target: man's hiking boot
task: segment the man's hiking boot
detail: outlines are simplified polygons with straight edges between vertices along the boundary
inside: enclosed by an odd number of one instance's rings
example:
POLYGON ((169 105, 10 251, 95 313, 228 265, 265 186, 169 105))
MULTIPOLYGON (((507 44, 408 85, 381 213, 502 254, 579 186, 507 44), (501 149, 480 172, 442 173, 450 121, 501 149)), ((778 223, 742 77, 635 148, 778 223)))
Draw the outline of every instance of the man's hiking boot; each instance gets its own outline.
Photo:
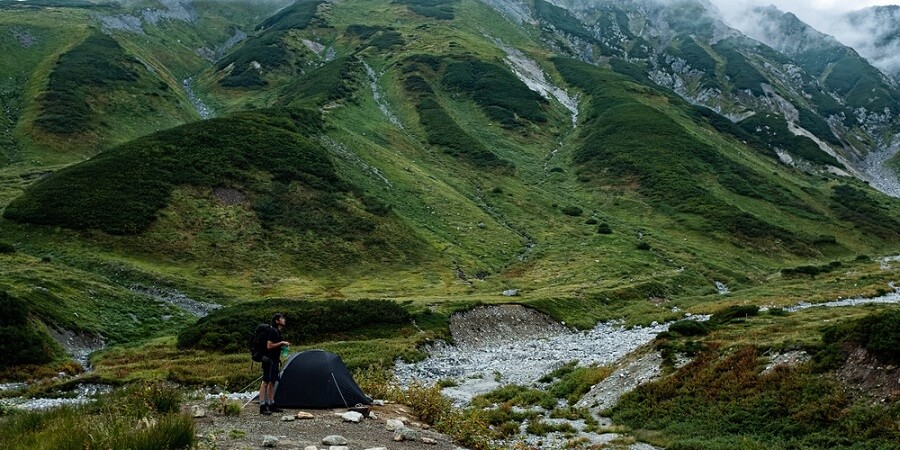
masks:
POLYGON ((268 405, 263 404, 261 405, 260 406, 260 415, 271 415, 272 413, 273 412, 269 409, 268 405))
POLYGON ((273 405, 268 405, 268 410, 272 413, 281 413, 285 411, 281 409, 276 407, 273 405))

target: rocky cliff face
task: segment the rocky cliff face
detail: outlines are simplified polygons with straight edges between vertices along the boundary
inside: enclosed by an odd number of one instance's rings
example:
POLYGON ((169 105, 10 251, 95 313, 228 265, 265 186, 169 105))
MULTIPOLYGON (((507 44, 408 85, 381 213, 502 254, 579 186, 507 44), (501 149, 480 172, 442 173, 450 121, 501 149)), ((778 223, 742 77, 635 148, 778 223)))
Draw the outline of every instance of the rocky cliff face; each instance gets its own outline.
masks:
MULTIPOLYGON (((518 0, 491 0, 486 3, 509 15, 514 14, 520 23, 536 22, 557 49, 594 64, 612 66, 615 70, 639 78, 648 78, 694 104, 709 107, 752 132, 764 130, 745 121, 752 117, 778 121, 766 126, 784 128, 798 136, 809 138, 822 153, 801 152, 787 144, 778 145, 777 151, 785 152, 809 170, 827 170, 856 175, 869 182, 876 176, 869 161, 875 155, 891 155, 898 151, 893 145, 900 131, 900 93, 894 83, 853 49, 811 27, 792 14, 771 7, 749 10, 740 31, 727 24, 717 8, 705 0, 681 0, 670 2, 650 0, 537 1, 532 4, 518 0), (838 163, 822 154, 832 155, 838 163)), ((880 14, 891 17, 890 9, 880 14)))

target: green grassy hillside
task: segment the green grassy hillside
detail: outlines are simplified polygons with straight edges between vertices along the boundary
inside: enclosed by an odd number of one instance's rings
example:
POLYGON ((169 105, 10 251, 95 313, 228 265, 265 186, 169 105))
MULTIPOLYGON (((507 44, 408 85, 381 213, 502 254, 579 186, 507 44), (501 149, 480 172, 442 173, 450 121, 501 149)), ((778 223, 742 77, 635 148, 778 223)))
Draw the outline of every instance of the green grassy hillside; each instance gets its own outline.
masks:
MULTIPOLYGON (((900 254, 900 203, 853 179, 830 174, 819 167, 841 165, 805 138, 790 135, 782 115, 759 113, 734 122, 649 81, 650 42, 629 34, 623 47, 599 38, 585 51, 606 61, 595 66, 566 55, 570 37, 595 38, 573 15, 546 2, 535 2, 539 26, 511 21, 479 1, 300 1, 280 10, 280 2, 228 7, 196 1, 198 30, 188 21, 161 21, 141 34, 116 29, 110 36, 91 27, 87 11, 64 27, 56 13, 26 10, 0 15, 0 30, 19 37, 24 23, 43 39, 29 47, 0 40, 28 69, 0 61, 4 121, 13 130, 0 135, 0 309, 6 311, 0 335, 35 342, 28 352, 6 354, 0 378, 17 378, 36 364, 48 371, 65 366, 65 354, 51 335, 54 328, 101 337, 112 347, 93 356, 95 380, 164 379, 187 384, 244 385, 258 375, 248 369, 241 338, 274 311, 290 311, 295 343, 338 351, 352 368, 377 370, 398 358, 419 359, 423 342, 447 336, 449 315, 476 305, 513 302, 533 307, 578 328, 623 318, 630 326, 755 305, 780 306, 886 293, 899 270, 877 259, 900 254), (137 292, 146 286, 225 306, 201 320, 137 292), (217 117, 199 121, 180 85, 187 76, 217 117), (230 39, 238 30, 248 37, 209 60, 194 50, 230 39), (775 150, 787 150, 816 166, 810 173, 781 163, 775 150), (717 292, 716 282, 728 285, 728 295, 717 292), (577 116, 564 101, 575 98, 577 116)), ((765 388, 768 377, 718 369, 735 360, 755 367, 758 351, 818 347, 821 321, 844 322, 838 313, 757 317, 702 330, 708 352, 668 383, 649 387, 613 413, 635 430, 662 435, 658 442, 694 444, 685 433, 741 400, 755 407, 808 384, 813 393, 834 394, 815 372, 780 373, 777 387, 765 388), (705 396, 684 430, 657 415, 683 406, 673 384, 728 383, 732 376, 752 387, 751 397, 720 402, 705 396), (658 395, 670 396, 656 407, 641 402, 658 395)), ((678 15, 666 18, 680 32, 667 46, 709 70, 694 85, 759 93, 770 76, 762 62, 788 60, 761 47, 749 53, 737 40, 712 45, 683 29, 702 25, 678 15)), ((820 113, 827 106, 811 96, 797 120, 820 135, 832 132, 820 113)), ((622 27, 630 16, 609 7, 595 12, 599 23, 622 27)), ((812 428, 802 432, 804 445, 835 437, 812 428)), ((736 443, 720 423, 710 438, 736 443)), ((791 434, 777 429, 772 438, 787 443, 791 434)), ((859 307, 847 316, 856 319, 866 313, 859 307)))
MULTIPOLYGON (((372 294, 430 298, 448 295, 495 296, 506 287, 519 287, 531 300, 550 303, 578 294, 626 302, 648 297, 709 294, 713 278, 749 288, 787 265, 889 251, 896 241, 897 203, 830 177, 814 177, 778 166, 766 135, 753 136, 758 126, 739 128, 717 114, 695 108, 663 90, 642 84, 638 66, 630 78, 562 58, 547 60, 537 30, 513 26, 476 1, 457 4, 452 20, 415 13, 407 4, 373 1, 353 6, 300 2, 259 23, 253 36, 203 76, 208 83, 241 58, 261 62, 253 43, 272 39, 284 45, 290 60, 310 49, 299 41, 324 42, 339 52, 335 59, 287 69, 294 76, 251 90, 206 84, 211 101, 231 109, 261 103, 276 107, 183 126, 130 142, 36 182, 6 207, 7 230, 23 240, 29 223, 73 230, 62 233, 85 244, 72 255, 94 250, 108 258, 149 259, 140 269, 231 297, 248 289, 255 294, 367 296, 372 294), (483 35, 483 23, 491 23, 495 39, 517 44, 556 83, 573 94, 581 92, 581 120, 573 130, 561 105, 528 89, 503 62, 504 52, 483 35), (322 109, 324 122, 296 110, 277 109, 279 105, 322 109), (389 46, 371 44, 378 36, 391 36, 389 46), (393 273, 391 277, 368 278, 365 273, 393 273), (393 17, 411 18, 399 25, 393 17)), ((684 41, 685 51, 713 55, 692 41, 684 41)), ((9 201, 27 180, 9 186, 9 201)), ((60 241, 41 231, 39 240, 60 241)))

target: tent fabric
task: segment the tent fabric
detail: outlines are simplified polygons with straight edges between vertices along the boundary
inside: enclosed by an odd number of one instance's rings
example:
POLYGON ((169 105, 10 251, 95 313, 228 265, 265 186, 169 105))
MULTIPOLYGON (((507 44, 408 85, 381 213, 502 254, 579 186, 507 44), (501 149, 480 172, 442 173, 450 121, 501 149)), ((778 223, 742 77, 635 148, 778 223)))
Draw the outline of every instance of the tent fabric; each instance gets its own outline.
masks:
POLYGON ((338 355, 322 350, 308 350, 290 356, 281 372, 279 382, 275 385, 274 404, 280 407, 295 408, 322 408, 351 407, 359 404, 370 405, 373 401, 364 394, 352 377, 346 366, 338 355))

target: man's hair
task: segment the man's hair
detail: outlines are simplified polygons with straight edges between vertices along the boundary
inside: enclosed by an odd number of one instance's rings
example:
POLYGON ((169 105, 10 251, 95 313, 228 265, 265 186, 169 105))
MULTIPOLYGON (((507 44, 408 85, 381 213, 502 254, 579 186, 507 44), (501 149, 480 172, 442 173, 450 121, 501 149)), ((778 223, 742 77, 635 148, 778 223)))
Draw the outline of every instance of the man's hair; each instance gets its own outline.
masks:
POLYGON ((274 324, 280 319, 286 316, 283 315, 285 314, 279 313, 277 313, 272 316, 272 323, 274 324))

